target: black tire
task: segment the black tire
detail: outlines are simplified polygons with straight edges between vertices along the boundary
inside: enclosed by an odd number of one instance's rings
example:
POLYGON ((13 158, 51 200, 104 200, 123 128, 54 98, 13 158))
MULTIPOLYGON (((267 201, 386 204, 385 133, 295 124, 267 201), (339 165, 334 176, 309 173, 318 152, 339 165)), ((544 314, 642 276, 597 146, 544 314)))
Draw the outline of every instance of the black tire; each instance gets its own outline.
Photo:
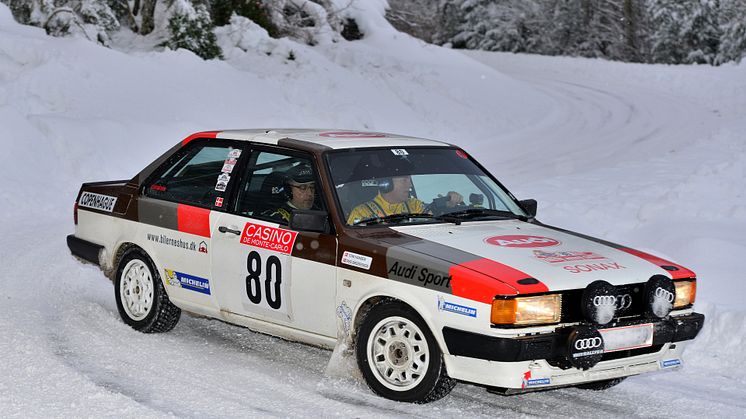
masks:
POLYGON ((418 403, 428 403, 439 399, 450 393, 456 383, 447 373, 442 354, 437 342, 421 317, 411 308, 397 301, 385 300, 374 306, 368 311, 357 332, 356 351, 358 365, 368 386, 378 395, 396 401, 418 403), (413 369, 417 371, 409 376, 413 379, 409 384, 392 382, 395 378, 405 376, 403 370, 411 373, 413 369), (373 364, 396 371, 388 374, 388 380, 382 376, 387 372, 381 372, 373 364), (385 346, 378 357, 373 356, 374 345, 385 346), (391 334, 403 333, 391 338, 381 336, 382 331, 391 334), (380 343, 386 339, 390 339, 384 344, 380 343), (422 351, 418 356, 416 351, 422 351))
POLYGON ((174 328, 178 322, 182 311, 170 302, 158 273, 149 257, 139 249, 133 248, 124 253, 118 265, 114 283, 116 304, 120 315, 123 321, 136 330, 146 333, 168 332, 174 328), (132 300, 137 300, 143 304, 134 304, 132 300), (134 270, 135 266, 141 271, 134 270))
POLYGON ((628 377, 621 377, 619 378, 609 379, 605 380, 597 381, 581 384, 576 385, 577 388, 596 391, 600 391, 608 389, 617 385, 624 381, 628 377))

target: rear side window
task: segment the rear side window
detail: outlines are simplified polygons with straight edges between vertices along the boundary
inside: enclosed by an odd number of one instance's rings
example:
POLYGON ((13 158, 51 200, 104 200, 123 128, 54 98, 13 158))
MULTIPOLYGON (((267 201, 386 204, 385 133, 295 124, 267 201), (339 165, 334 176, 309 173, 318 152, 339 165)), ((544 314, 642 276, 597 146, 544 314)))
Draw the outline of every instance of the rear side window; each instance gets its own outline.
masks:
POLYGON ((144 193, 148 196, 160 199, 204 207, 222 207, 228 186, 233 176, 233 169, 236 165, 242 151, 226 145, 211 145, 207 144, 191 147, 168 164, 165 170, 148 184, 144 193))

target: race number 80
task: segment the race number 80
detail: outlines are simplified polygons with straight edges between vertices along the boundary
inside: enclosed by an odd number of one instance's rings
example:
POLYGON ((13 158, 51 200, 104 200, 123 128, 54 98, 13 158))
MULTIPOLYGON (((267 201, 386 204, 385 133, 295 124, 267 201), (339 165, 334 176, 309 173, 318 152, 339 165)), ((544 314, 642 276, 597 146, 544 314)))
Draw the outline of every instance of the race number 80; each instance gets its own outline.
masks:
MULTIPOLYGON (((265 277, 264 282, 264 288, 266 303, 273 309, 278 309, 282 306, 281 295, 282 268, 280 259, 276 256, 272 255, 267 258, 264 270, 265 277)), ((260 304, 262 300, 262 282, 261 278, 262 272, 262 263, 261 256, 257 251, 252 251, 248 254, 247 261, 247 266, 248 274, 245 279, 247 296, 252 303, 256 304, 260 304)))

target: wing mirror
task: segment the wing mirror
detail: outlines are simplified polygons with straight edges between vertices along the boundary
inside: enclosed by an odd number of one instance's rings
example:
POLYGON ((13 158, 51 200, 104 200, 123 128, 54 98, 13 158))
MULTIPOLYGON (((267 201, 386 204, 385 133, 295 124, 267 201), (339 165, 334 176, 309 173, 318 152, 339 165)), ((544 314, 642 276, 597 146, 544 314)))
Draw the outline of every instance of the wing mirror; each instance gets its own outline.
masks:
POLYGON ((328 213, 326 211, 308 210, 293 210, 290 220, 289 227, 294 230, 324 233, 329 233, 330 229, 328 213))
POLYGON ((519 202, 521 206, 526 212, 529 216, 531 218, 535 217, 537 212, 538 202, 534 199, 525 199, 527 200, 523 200, 519 201, 519 202))

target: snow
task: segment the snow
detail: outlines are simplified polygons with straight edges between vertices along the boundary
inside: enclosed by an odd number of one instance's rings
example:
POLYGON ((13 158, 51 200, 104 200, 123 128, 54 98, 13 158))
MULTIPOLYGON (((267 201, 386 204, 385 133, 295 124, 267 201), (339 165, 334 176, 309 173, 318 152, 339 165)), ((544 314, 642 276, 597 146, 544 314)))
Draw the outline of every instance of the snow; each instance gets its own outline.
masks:
POLYGON ((391 29, 381 17, 383 1, 373 1, 353 11, 367 37, 357 42, 326 43, 313 47, 267 37, 260 28, 238 21, 217 31, 227 61, 203 61, 188 51, 151 52, 142 45, 126 48, 127 36, 112 39, 118 49, 107 49, 81 39, 47 37, 41 29, 16 25, 6 6, 0 4, 0 136, 1 222, 0 354, 0 414, 5 417, 73 417, 406 416, 622 416, 741 417, 746 415, 746 379, 742 373, 746 313, 741 300, 746 291, 739 264, 746 250, 746 65, 674 66, 624 64, 583 59, 456 51, 427 45, 391 29), (83 181, 127 179, 189 133, 201 130, 276 126, 340 128, 383 131, 441 139, 462 145, 519 197, 539 199, 539 218, 544 222, 628 245, 675 261, 699 273, 697 310, 707 315, 706 327, 686 352, 683 371, 634 377, 608 392, 588 392, 573 388, 504 398, 461 383, 448 398, 422 407, 377 398, 366 388, 346 351, 330 352, 273 338, 209 319, 185 316, 171 334, 146 335, 133 331, 119 320, 111 285, 96 267, 81 264, 70 256, 64 238, 73 231, 72 210, 75 194, 83 181), (291 49, 297 60, 286 59, 291 49))

